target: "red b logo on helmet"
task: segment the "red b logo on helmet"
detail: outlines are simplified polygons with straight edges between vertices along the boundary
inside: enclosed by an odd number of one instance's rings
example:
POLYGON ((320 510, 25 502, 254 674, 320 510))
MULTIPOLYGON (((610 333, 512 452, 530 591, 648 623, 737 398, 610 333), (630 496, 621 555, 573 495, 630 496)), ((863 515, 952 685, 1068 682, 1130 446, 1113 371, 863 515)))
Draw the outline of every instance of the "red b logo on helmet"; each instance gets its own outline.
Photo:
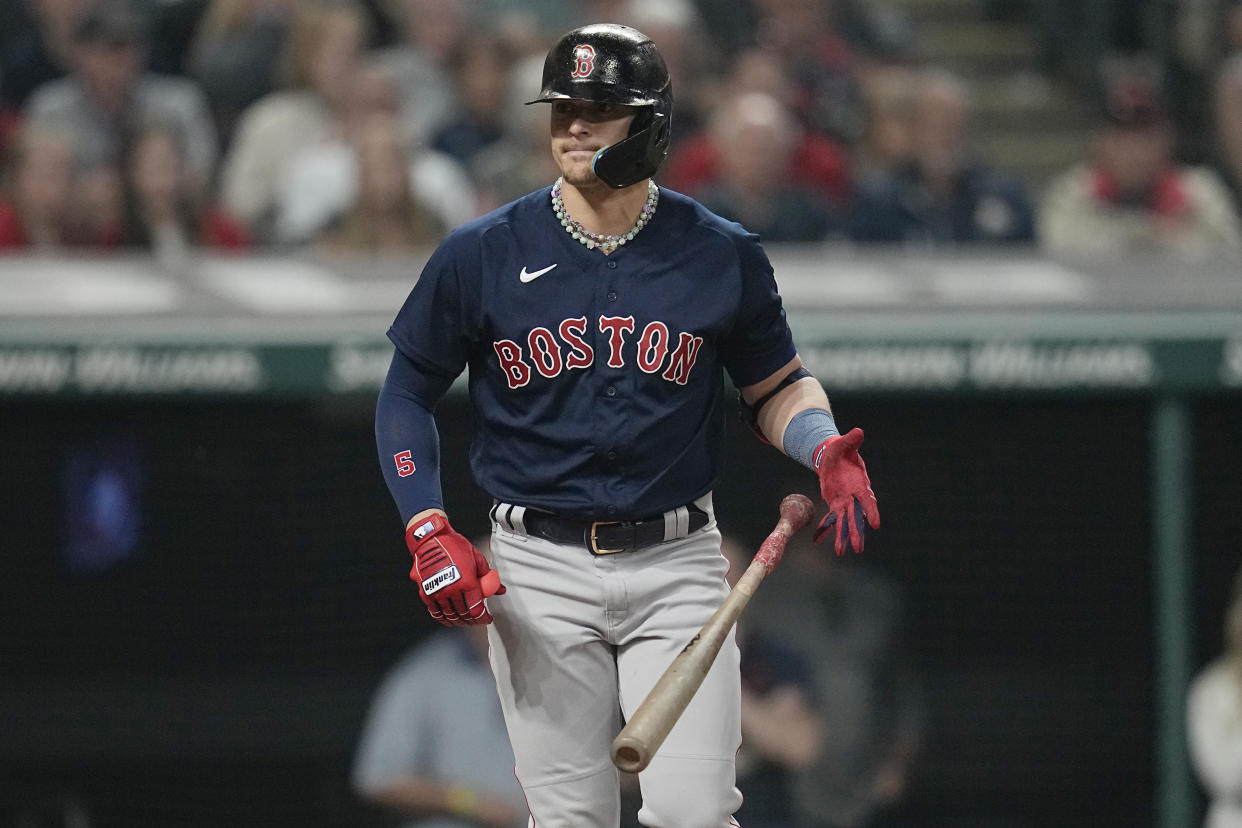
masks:
POLYGON ((573 52, 575 61, 574 68, 571 73, 572 77, 578 78, 590 76, 594 69, 595 50, 591 45, 583 44, 575 47, 573 52))

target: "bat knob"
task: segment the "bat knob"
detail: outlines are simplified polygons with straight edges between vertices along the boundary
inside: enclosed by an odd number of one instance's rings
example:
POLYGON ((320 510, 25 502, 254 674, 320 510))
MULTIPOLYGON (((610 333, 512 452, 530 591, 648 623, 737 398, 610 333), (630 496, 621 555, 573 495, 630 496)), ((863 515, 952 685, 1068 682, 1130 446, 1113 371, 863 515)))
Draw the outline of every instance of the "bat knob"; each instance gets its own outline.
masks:
POLYGON ((815 509, 811 500, 805 495, 798 493, 793 493, 783 498, 779 506, 781 517, 791 525, 791 534, 798 531, 808 525, 814 519, 815 509))
POLYGON ((493 569, 484 574, 480 579, 480 586, 485 598, 490 597, 496 593, 500 586, 500 577, 498 571, 493 569))
POLYGON ((612 747, 612 757, 614 765, 620 770, 627 773, 637 773, 645 769, 651 760, 649 754, 640 740, 622 733, 614 741, 612 747))

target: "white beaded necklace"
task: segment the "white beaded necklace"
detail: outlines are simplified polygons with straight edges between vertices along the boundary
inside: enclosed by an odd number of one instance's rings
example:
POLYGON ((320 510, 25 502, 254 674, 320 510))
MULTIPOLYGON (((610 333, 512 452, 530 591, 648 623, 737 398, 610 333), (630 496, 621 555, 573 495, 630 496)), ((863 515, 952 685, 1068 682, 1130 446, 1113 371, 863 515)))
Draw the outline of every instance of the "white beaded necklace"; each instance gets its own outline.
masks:
POLYGON ((659 197, 659 190, 652 180, 648 180, 648 193, 646 201, 634 226, 625 233, 617 235, 600 234, 585 229, 580 223, 573 219, 565 208, 561 197, 563 177, 559 177, 551 189, 551 199, 554 212, 561 224, 571 236, 589 249, 597 248, 604 252, 611 252, 630 241, 651 219, 654 214, 659 197))

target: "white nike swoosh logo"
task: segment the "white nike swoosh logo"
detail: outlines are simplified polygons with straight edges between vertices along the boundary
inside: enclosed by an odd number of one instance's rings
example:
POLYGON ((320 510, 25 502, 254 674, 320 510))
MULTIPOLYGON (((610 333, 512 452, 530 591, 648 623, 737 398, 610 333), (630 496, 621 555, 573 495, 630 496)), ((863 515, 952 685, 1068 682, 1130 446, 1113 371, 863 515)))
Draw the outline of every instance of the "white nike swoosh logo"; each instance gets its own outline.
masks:
POLYGON ((558 265, 554 264, 533 272, 527 272, 526 268, 523 267, 519 276, 521 282, 526 283, 530 282, 553 269, 558 265))

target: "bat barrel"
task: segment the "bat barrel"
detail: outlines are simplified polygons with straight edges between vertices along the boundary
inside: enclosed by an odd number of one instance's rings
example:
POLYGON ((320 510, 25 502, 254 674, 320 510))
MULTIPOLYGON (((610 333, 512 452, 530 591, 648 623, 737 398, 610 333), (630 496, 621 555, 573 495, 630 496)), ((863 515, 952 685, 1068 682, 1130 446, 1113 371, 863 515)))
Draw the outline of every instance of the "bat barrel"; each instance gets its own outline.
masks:
POLYGON ((769 536, 742 577, 700 631, 674 659, 613 741, 611 752, 614 765, 624 772, 636 773, 645 769, 689 703, 705 677, 729 632, 763 578, 780 559, 790 535, 807 525, 815 513, 809 499, 801 495, 790 495, 781 502, 781 521, 769 536))
POLYGON ((734 590, 726 599, 700 631, 683 649, 665 671, 612 743, 612 757, 615 765, 626 772, 637 773, 646 767, 694 696, 725 640, 734 622, 749 599, 749 595, 734 590))

